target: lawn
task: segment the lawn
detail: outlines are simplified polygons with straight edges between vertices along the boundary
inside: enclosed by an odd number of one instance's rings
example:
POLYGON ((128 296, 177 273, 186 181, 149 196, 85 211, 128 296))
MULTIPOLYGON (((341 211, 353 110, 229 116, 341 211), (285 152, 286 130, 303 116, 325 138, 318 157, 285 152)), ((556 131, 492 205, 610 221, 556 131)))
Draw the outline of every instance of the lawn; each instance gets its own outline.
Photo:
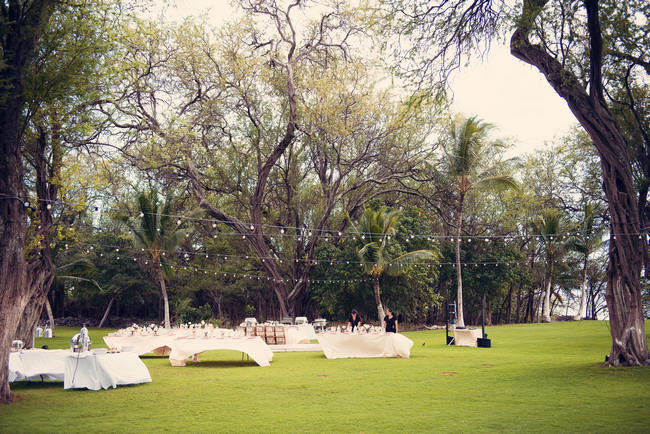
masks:
MULTIPOLYGON (((187 367, 171 367, 166 357, 143 356, 151 374, 153 383, 99 391, 64 391, 61 382, 16 382, 11 388, 21 399, 12 405, 0 406, 0 432, 116 431, 269 432, 306 431, 315 432, 504 432, 650 432, 650 368, 604 368, 601 363, 611 347, 607 322, 586 321, 492 327, 487 330, 492 341, 492 348, 448 347, 444 345, 444 330, 404 333, 414 341, 410 359, 351 359, 327 360, 320 352, 276 353, 270 368, 241 360, 240 353, 229 351, 205 352, 198 363, 188 362, 187 367)), ((52 348, 65 348, 76 329, 60 327, 54 340, 37 339, 37 346, 47 344, 52 348)), ((101 337, 111 330, 90 329, 91 337, 96 346, 104 345, 101 337)))

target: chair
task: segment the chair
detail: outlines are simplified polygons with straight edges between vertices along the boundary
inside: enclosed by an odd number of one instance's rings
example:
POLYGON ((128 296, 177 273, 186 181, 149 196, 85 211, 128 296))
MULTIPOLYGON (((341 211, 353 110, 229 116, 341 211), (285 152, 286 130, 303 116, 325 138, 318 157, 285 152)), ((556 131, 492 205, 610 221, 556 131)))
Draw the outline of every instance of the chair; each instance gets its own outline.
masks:
POLYGON ((252 317, 247 317, 249 318, 245 318, 244 324, 246 325, 244 326, 253 326, 257 325, 257 321, 256 318, 252 317))
POLYGON ((307 318, 305 317, 296 317, 295 320, 295 324, 298 325, 303 324, 307 324, 308 322, 307 318))
POLYGON ((284 325, 293 325, 293 319, 289 317, 283 317, 281 321, 281 324, 284 325))

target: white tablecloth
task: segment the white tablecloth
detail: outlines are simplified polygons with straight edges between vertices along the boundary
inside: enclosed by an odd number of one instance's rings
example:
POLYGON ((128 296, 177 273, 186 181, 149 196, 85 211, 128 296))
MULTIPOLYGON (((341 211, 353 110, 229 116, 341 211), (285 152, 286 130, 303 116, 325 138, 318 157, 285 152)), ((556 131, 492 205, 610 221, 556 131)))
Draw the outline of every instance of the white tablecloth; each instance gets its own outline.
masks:
POLYGON ((68 354, 65 360, 64 371, 64 389, 79 388, 86 388, 92 390, 107 389, 111 387, 115 388, 117 385, 138 384, 152 381, 148 369, 135 353, 129 353, 125 352, 116 354, 94 355, 90 352, 68 354))
POLYGON ((259 366, 269 366, 274 354, 260 336, 245 336, 243 337, 227 337, 217 338, 213 337, 203 338, 179 338, 173 341, 171 348, 170 361, 174 366, 184 366, 186 359, 200 353, 210 350, 233 350, 242 352, 248 354, 259 366))
POLYGON ((454 341, 455 345, 460 346, 466 346, 477 347, 477 339, 482 337, 482 329, 454 329, 454 341))
POLYGON ((298 344, 309 344, 311 339, 317 339, 314 328, 311 324, 299 324, 301 325, 285 326, 284 327, 286 339, 286 343, 291 345, 298 344))
POLYGON ((160 336, 155 336, 151 335, 147 336, 142 336, 138 335, 132 336, 112 336, 110 335, 102 337, 108 348, 115 348, 119 350, 125 350, 130 347, 128 352, 132 352, 139 355, 150 353, 168 355, 171 349, 171 345, 178 336, 171 334, 167 334, 160 336))
POLYGON ((320 333, 317 338, 327 359, 344 358, 397 357, 408 358, 410 355, 410 350, 413 344, 411 340, 398 333, 364 334, 330 333, 320 333))
POLYGON ((64 363, 67 356, 73 353, 69 350, 53 350, 31 349, 17 352, 11 352, 9 359, 9 382, 25 380, 39 380, 43 379, 47 380, 64 381, 64 363))

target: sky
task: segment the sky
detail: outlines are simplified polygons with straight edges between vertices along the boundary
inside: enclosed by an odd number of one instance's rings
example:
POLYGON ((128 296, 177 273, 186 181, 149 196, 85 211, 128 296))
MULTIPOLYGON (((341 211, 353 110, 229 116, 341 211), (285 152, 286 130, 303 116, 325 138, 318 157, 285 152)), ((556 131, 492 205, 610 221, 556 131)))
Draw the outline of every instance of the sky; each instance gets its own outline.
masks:
MULTIPOLYGON (((542 149, 567 133, 571 127, 577 123, 564 100, 555 93, 542 75, 536 69, 513 57, 505 44, 499 44, 495 42, 484 59, 475 59, 469 65, 454 73, 450 86, 453 92, 453 110, 468 116, 475 116, 494 125, 494 135, 512 143, 513 147, 505 156, 510 157, 542 149)), ((179 20, 185 16, 202 14, 208 12, 210 22, 217 25, 229 19, 232 14, 229 0, 159 0, 171 4, 165 14, 166 19, 179 20)))

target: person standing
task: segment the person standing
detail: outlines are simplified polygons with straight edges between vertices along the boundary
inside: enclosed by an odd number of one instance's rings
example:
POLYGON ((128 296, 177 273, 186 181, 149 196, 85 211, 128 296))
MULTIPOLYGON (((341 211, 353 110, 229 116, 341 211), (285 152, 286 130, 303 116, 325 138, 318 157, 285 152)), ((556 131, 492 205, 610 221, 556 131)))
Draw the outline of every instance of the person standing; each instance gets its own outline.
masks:
POLYGON ((398 331, 398 321, 392 310, 390 308, 386 308, 386 315, 384 318, 385 331, 388 332, 397 333, 398 331))
POLYGON ((355 328, 358 328, 361 324, 361 319, 359 314, 357 310, 353 308, 350 315, 348 320, 348 324, 347 328, 353 332, 355 328))

